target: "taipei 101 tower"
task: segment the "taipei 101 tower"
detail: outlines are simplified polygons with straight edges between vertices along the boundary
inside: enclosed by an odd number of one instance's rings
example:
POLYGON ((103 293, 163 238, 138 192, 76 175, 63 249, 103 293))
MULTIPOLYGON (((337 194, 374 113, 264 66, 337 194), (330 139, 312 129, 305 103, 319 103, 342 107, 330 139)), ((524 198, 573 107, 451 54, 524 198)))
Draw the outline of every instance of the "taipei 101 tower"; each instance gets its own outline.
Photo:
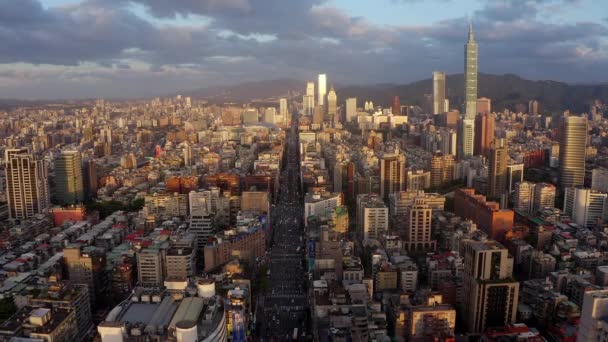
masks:
POLYGON ((468 40, 465 46, 465 117, 468 119, 474 119, 476 113, 478 90, 477 92, 478 76, 478 47, 474 35, 473 28, 471 22, 469 29, 468 40))
POLYGON ((468 40, 465 46, 465 68, 464 72, 465 88, 465 94, 464 112, 459 124, 459 159, 473 156, 474 150, 475 119, 477 107, 477 93, 478 71, 478 50, 473 31, 472 24, 470 24, 468 40))

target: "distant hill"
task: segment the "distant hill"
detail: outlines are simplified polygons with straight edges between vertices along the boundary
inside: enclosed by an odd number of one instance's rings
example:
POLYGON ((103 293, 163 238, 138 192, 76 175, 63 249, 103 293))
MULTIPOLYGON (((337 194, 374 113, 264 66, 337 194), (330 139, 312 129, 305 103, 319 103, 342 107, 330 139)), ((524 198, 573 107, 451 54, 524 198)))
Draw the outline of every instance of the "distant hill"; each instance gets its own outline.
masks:
MULTIPOLYGON (((537 81, 527 80, 512 74, 499 75, 485 74, 479 74, 479 97, 487 97, 492 99, 493 110, 501 110, 505 108, 514 109, 519 104, 526 104, 531 98, 540 101, 542 112, 557 112, 569 109, 575 112, 587 112, 592 99, 600 99, 608 103, 608 84, 577 85, 554 81, 537 81)), ((214 102, 248 102, 256 100, 261 101, 286 96, 288 92, 300 95, 304 92, 306 82, 292 79, 268 80, 270 81, 249 82, 231 86, 201 88, 184 94, 198 98, 204 98, 214 102)), ((406 84, 383 84, 350 86, 336 85, 336 89, 340 102, 349 97, 355 97, 359 99, 359 105, 362 106, 364 100, 371 100, 377 105, 389 106, 394 96, 399 95, 402 104, 423 106, 431 98, 427 96, 432 94, 432 78, 406 84)), ((457 108, 463 101, 463 74, 447 75, 447 93, 452 108, 457 108)))
POLYGON ((213 102, 242 102, 261 101, 288 96, 288 93, 295 92, 301 92, 305 91, 306 82, 292 79, 279 79, 273 80, 249 82, 230 86, 216 86, 203 88, 192 91, 186 92, 182 95, 198 98, 207 99, 213 102))
MULTIPOLYGON (((492 99, 492 109, 501 110, 505 108, 514 109, 517 104, 527 104, 528 100, 535 99, 539 101, 544 112, 554 112, 569 109, 575 112, 588 112, 590 102, 598 98, 608 103, 608 84, 576 85, 553 81, 533 81, 524 79, 516 75, 508 74, 502 75, 480 74, 478 87, 479 91, 479 97, 486 97, 492 99)), ((424 96, 432 94, 432 78, 404 85, 386 84, 371 86, 349 86, 337 90, 339 96, 343 99, 350 97, 356 97, 362 101, 371 100, 376 104, 390 105, 395 94, 399 96, 402 104, 423 105, 427 100, 424 96)), ((450 100, 450 106, 456 108, 463 102, 464 84, 463 74, 455 74, 446 76, 447 94, 450 100)))

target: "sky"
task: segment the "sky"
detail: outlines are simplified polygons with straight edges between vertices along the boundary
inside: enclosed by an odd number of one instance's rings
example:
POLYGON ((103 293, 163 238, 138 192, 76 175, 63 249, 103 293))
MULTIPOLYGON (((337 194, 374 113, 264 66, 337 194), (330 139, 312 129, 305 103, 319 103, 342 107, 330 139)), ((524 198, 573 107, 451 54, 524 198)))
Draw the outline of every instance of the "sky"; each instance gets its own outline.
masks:
POLYGON ((511 73, 530 79, 545 79, 581 83, 608 82, 608 1, 604 0, 0 0, 0 98, 41 99, 112 98, 144 97, 168 94, 210 86, 283 78, 314 80, 318 73, 327 73, 330 83, 345 84, 407 83, 430 77, 433 71, 444 71, 449 74, 463 72, 463 56, 469 21, 473 23, 479 47, 479 67, 481 72, 498 74, 511 73))

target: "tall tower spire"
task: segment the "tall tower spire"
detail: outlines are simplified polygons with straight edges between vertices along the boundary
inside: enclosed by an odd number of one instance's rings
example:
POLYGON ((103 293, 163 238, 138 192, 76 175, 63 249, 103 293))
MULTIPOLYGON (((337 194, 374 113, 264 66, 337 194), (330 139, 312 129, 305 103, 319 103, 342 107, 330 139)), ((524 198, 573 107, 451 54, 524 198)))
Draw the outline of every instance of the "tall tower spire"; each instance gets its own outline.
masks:
POLYGON ((468 42, 475 42, 475 40, 473 26, 472 20, 469 20, 469 27, 468 38, 468 42))

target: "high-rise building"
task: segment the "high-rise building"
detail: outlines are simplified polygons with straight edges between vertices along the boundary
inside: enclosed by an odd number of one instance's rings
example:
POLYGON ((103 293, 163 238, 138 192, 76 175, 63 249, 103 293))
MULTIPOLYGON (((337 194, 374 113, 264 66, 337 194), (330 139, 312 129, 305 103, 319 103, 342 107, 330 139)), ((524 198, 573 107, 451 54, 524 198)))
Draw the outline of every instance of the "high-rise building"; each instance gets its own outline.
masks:
POLYGON ((489 152, 491 144, 494 140, 495 136, 495 118, 494 114, 484 112, 479 114, 475 118, 475 133, 474 137, 475 141, 474 148, 474 155, 480 155, 487 156, 489 152))
POLYGON ((459 121, 460 128, 458 133, 459 145, 459 158, 461 159, 473 156, 474 152, 474 146, 475 124, 475 120, 473 119, 464 118, 459 121))
POLYGON ((465 117, 469 119, 474 119, 476 114, 477 107, 478 85, 478 47, 474 35, 472 23, 470 24, 467 43, 465 45, 465 117))
POLYGON ((577 224, 591 228, 604 222, 607 214, 607 206, 608 194, 595 191, 590 189, 578 188, 565 188, 563 213, 568 216, 577 224))
POLYGON ((358 230, 363 239, 378 239, 388 231, 389 222, 388 215, 388 208, 380 197, 375 194, 362 194, 357 196, 357 224, 358 230))
POLYGON ((444 72, 436 71, 433 74, 433 114, 437 114, 442 113, 447 111, 445 107, 446 93, 446 76, 444 72))
POLYGON ((385 154, 381 160, 380 158, 380 192, 381 196, 384 200, 388 200, 389 193, 392 193, 405 190, 406 179, 405 168, 406 159, 404 155, 400 153, 396 154, 385 154))
POLYGON ((67 205, 81 203, 84 199, 84 192, 82 166, 81 155, 79 151, 62 151, 61 155, 55 160, 55 172, 56 194, 57 200, 61 203, 67 205))
POLYGON ((318 92, 317 105, 325 106, 325 97, 327 93, 327 75, 325 74, 319 74, 318 77, 318 92))
POLYGON ((45 213, 49 210, 50 200, 47 165, 44 160, 36 158, 24 148, 19 149, 7 149, 5 152, 5 164, 6 190, 9 212, 9 218, 14 219, 27 219, 38 213, 45 213))
POLYGON ((608 336, 608 325, 606 322, 606 318, 608 315, 608 289, 602 289, 600 290, 588 291, 584 293, 583 306, 582 304, 580 322, 578 330, 577 342, 598 341, 606 341, 606 337, 608 336))
POLYGON ((538 115, 539 111, 539 104, 537 100, 530 100, 528 104, 528 115, 538 115))
POLYGON ((394 96, 392 106, 392 114, 395 115, 401 115, 401 105, 399 96, 394 96))
POLYGON ((187 142, 183 149, 183 152, 184 166, 189 167, 193 165, 193 151, 192 146, 188 143, 187 142))
POLYGON ((345 118, 346 122, 352 122, 356 120, 357 114, 357 99, 355 98, 348 98, 346 101, 346 106, 345 104, 346 109, 346 113, 345 118))
POLYGON ((435 249, 436 241, 431 239, 431 219, 433 209, 426 202, 424 195, 415 199, 413 204, 409 208, 406 215, 405 234, 404 247, 409 251, 421 252, 422 251, 431 251, 435 249))
POLYGON ((496 241, 492 240, 481 241, 465 240, 462 245, 464 258, 464 284, 463 288, 464 298, 462 305, 462 310, 466 324, 467 331, 471 333, 479 333, 493 327, 502 327, 515 322, 518 304, 519 282, 512 277, 513 267, 513 258, 508 254, 508 250, 496 241))
POLYGON ((160 248, 157 246, 147 248, 140 250, 137 254, 138 278, 139 284, 146 287, 159 287, 163 286, 167 271, 166 268, 166 253, 167 249, 160 248))
POLYGON ((306 91, 306 95, 303 96, 303 111, 304 115, 311 116, 313 115, 313 113, 315 106, 315 83, 313 82, 308 82, 307 85, 306 91))
POLYGON ((488 197, 492 197, 495 198, 501 196, 506 191, 506 176, 508 157, 508 149, 504 140, 498 138, 490 148, 488 158, 488 164, 489 168, 488 175, 488 197))
POLYGON ((562 189, 584 185, 585 167, 585 154, 587 138, 587 118, 570 116, 568 117, 563 117, 560 132, 559 160, 560 186, 562 189))
POLYGON ((530 182, 520 182, 515 185, 515 192, 513 197, 514 203, 514 209, 524 213, 530 213, 533 201, 535 184, 530 182))
POLYGON ((74 284, 83 284, 88 287, 90 299, 94 304, 98 299, 103 301, 103 293, 107 290, 104 270, 106 266, 106 256, 103 249, 91 246, 87 247, 83 247, 77 244, 67 246, 63 249, 64 257, 64 261, 68 273, 69 281, 74 284))
POLYGON ((444 154, 440 152, 435 152, 431 160, 431 187, 438 187, 454 179, 454 175, 455 159, 454 155, 448 154, 444 154))
POLYGON ((491 99, 483 97, 477 100, 477 113, 480 114, 487 114, 491 113, 491 99))
POLYGON ((515 189, 515 185, 519 182, 523 182, 524 168, 524 163, 517 163, 515 164, 511 164, 507 166, 507 179, 506 186, 509 193, 511 193, 515 189))
POLYGON ((555 208, 556 188, 553 184, 545 183, 537 183, 534 188, 534 195, 532 203, 531 213, 534 214, 539 210, 545 208, 555 208))
POLYGON ((288 122, 288 103, 286 98, 281 98, 279 101, 279 115, 283 124, 287 124, 288 122))
POLYGON ((327 109, 325 121, 329 123, 333 124, 339 121, 338 119, 337 104, 337 95, 333 87, 332 87, 329 92, 327 96, 327 109))
POLYGON ((604 168, 596 168, 592 170, 592 180, 591 189, 599 191, 608 193, 608 169, 604 168))

